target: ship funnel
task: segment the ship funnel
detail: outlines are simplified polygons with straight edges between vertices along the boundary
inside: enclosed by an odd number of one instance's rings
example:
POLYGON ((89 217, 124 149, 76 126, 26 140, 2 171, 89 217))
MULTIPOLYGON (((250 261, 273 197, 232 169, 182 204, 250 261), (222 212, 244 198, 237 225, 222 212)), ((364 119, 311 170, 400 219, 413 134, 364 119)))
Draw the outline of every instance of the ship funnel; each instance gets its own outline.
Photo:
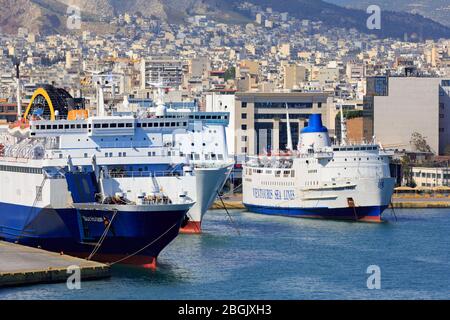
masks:
POLYGON ((300 152, 305 153, 310 151, 311 149, 316 150, 323 147, 327 147, 331 145, 330 138, 329 139, 328 129, 323 125, 322 121, 321 114, 312 114, 309 118, 308 126, 304 128, 301 132, 299 145, 300 152))

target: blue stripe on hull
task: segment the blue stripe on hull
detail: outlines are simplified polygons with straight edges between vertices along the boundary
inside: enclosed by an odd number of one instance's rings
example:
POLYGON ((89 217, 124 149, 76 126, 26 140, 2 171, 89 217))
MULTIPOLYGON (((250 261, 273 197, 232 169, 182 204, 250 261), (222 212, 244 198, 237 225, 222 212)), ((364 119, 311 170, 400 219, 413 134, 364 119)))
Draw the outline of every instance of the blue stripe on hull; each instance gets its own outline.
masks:
MULTIPOLYGON (((96 243, 105 229, 104 218, 111 221, 113 212, 92 211, 86 212, 73 209, 58 209, 38 208, 0 203, 0 239, 12 242, 17 241, 21 244, 32 246, 39 246, 46 250, 58 252, 74 252, 85 256, 92 252, 93 248, 92 243, 96 243)), ((142 248, 161 236, 163 236, 151 246, 143 251, 139 255, 156 258, 163 249, 178 235, 181 224, 187 211, 182 211, 156 212, 118 212, 106 238, 98 253, 116 255, 128 255, 142 248)))
POLYGON ((373 206, 349 208, 338 208, 334 209, 326 208, 286 208, 263 206, 244 204, 249 212, 267 215, 282 216, 305 218, 317 218, 335 220, 347 220, 352 221, 356 220, 355 213, 359 220, 368 221, 381 221, 382 212, 388 207, 386 206, 373 206))

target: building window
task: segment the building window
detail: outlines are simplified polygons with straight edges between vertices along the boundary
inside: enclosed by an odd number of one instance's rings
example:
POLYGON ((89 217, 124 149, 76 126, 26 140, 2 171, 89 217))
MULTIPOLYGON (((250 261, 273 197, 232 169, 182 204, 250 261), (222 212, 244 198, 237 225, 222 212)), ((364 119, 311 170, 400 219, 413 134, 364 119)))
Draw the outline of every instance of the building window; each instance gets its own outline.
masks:
POLYGON ((247 130, 247 124, 246 126, 245 124, 241 126, 242 131, 243 130, 247 130))
POLYGON ((242 113, 242 119, 247 119, 247 113, 242 113))
POLYGON ((247 102, 242 102, 241 107, 243 108, 247 108, 247 102))

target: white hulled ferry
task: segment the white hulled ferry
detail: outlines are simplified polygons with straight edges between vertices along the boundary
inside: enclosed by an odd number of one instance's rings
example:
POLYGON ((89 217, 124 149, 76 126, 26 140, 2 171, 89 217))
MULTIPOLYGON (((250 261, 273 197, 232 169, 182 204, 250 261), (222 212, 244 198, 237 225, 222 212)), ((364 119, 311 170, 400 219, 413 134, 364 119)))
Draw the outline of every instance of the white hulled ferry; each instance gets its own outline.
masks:
MULTIPOLYGON (((309 125, 301 131, 298 151, 278 156, 262 156, 249 159, 243 168, 243 202, 249 211, 262 214, 298 217, 380 222, 382 213, 390 204, 395 182, 390 173, 390 157, 375 144, 349 145, 344 143, 332 147, 327 129, 322 125, 321 116, 317 114, 312 114, 309 120, 309 125)), ((291 140, 289 136, 290 128, 288 131, 288 145, 291 140)), ((346 130, 342 130, 344 136, 346 130)))

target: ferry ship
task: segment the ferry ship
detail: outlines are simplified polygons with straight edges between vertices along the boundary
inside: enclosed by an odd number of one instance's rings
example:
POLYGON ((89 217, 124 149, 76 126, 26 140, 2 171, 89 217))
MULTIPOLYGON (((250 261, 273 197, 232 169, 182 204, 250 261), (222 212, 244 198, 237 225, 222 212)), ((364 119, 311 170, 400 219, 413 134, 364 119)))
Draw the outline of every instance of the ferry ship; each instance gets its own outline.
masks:
MULTIPOLYGON (((139 119, 146 119, 156 117, 160 119, 166 119, 171 127, 164 127, 166 131, 162 137, 164 145, 172 147, 182 157, 186 157, 186 162, 190 165, 185 167, 185 174, 175 179, 171 177, 157 177, 158 182, 165 191, 174 196, 180 193, 184 193, 196 202, 194 206, 190 209, 182 226, 181 233, 198 234, 202 232, 202 223, 204 216, 219 195, 229 177, 234 166, 234 159, 229 156, 226 135, 226 128, 229 123, 229 112, 204 112, 184 109, 178 110, 168 108, 164 101, 164 95, 165 89, 163 83, 150 83, 156 89, 154 92, 153 107, 142 107, 138 105, 132 108, 126 98, 122 105, 116 107, 116 115, 131 115, 139 119)), ((152 127, 144 121, 141 129, 159 131, 161 127, 152 127)))
POLYGON ((212 189, 225 181, 228 167, 216 168, 191 164, 188 156, 181 151, 174 130, 180 130, 179 139, 186 138, 190 119, 181 115, 176 117, 155 116, 151 117, 121 116, 105 116, 103 103, 99 103, 97 116, 93 117, 81 106, 76 104, 66 91, 46 85, 37 89, 26 111, 18 122, 10 126, 8 132, 0 137, 0 178, 2 182, 0 193, 0 238, 5 240, 111 263, 116 261, 155 267, 157 256, 178 234, 181 227, 186 225, 186 217, 195 205, 195 198, 202 200, 200 210, 215 198, 217 189, 212 189), (198 186, 204 179, 210 184, 198 186), (216 181, 208 181, 220 176, 216 181))
POLYGON ((342 119, 342 144, 332 146, 327 128, 323 126, 320 114, 312 114, 309 120, 308 126, 301 131, 298 152, 292 152, 292 139, 290 135, 290 129, 288 124, 288 153, 281 155, 262 156, 249 159, 243 167, 243 203, 250 212, 262 214, 283 216, 371 222, 382 222, 382 213, 389 206, 394 189, 395 179, 391 177, 389 164, 390 160, 389 154, 380 149, 379 145, 371 144, 351 145, 345 142, 346 130, 342 119))

